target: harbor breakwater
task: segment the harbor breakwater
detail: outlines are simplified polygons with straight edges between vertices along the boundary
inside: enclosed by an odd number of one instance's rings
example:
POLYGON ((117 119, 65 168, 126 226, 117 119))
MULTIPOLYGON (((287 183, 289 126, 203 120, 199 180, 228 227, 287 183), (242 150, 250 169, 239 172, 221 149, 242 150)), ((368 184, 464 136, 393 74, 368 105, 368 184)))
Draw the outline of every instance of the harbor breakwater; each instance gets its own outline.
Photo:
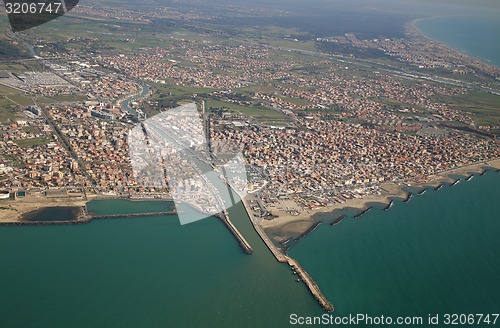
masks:
MULTIPOLYGON (((80 213, 72 220, 41 220, 27 219, 11 222, 0 222, 0 226, 36 226, 59 225, 80 225, 87 224, 95 220, 124 219, 138 218, 142 217, 165 216, 176 215, 183 212, 175 209, 168 211, 145 212, 139 213, 117 214, 109 214, 101 215, 89 214, 86 206, 84 206, 80 209, 80 213)), ((222 221, 237 240, 243 250, 246 254, 250 254, 254 251, 250 245, 232 223, 226 210, 222 213, 215 215, 222 221)), ((26 213, 25 217, 26 217, 32 213, 26 213)))
MULTIPOLYGON (((294 259, 289 256, 280 248, 275 245, 269 238, 262 228, 254 220, 249 204, 244 199, 242 202, 246 212, 255 230, 277 261, 281 263, 287 263, 297 274, 302 282, 304 282, 313 297, 326 312, 333 312, 334 308, 331 302, 326 297, 318 286, 304 268, 294 259)), ((310 232, 317 228, 321 222, 316 222, 308 231, 310 232)))
POLYGON ((225 209, 223 212, 215 216, 217 216, 224 223, 231 233, 237 240, 240 246, 245 253, 246 254, 251 254, 253 253, 253 249, 248 242, 230 220, 229 215, 225 209))
POLYGON ((322 222, 323 221, 319 221, 317 222, 316 222, 309 228, 304 232, 298 236, 294 239, 295 242, 299 241, 305 237, 310 233, 314 231, 322 222))
POLYGON ((31 212, 24 215, 24 218, 19 221, 7 222, 0 222, 0 226, 31 226, 54 225, 78 225, 87 224, 95 220, 112 219, 134 218, 143 217, 160 216, 177 215, 179 212, 176 210, 151 212, 120 214, 94 215, 88 213, 86 206, 84 206, 80 209, 80 213, 72 220, 37 220, 32 218, 28 219, 25 218, 31 216, 31 212))
POLYGON ((300 279, 305 283, 309 290, 312 295, 315 299, 325 311, 329 312, 333 312, 334 308, 332 304, 324 295, 319 287, 312 278, 298 262, 292 258, 289 257, 287 262, 292 269, 296 271, 300 279))

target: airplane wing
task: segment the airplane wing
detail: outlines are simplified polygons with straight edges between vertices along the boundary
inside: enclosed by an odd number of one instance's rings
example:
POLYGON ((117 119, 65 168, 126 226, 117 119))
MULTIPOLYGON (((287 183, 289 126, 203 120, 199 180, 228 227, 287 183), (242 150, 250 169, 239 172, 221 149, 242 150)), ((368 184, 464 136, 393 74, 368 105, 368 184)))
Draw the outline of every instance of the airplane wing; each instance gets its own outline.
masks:
POLYGON ((3 0, 6 12, 13 32, 19 32, 44 24, 65 14, 74 8, 78 4, 79 0, 3 0))

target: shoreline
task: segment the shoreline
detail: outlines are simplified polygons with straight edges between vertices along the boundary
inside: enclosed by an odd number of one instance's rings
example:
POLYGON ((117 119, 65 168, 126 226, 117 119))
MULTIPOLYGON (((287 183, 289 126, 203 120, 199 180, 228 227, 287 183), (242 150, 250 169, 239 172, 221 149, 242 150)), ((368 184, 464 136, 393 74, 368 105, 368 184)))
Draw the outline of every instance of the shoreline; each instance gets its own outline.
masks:
MULTIPOLYGON (((359 211, 353 217, 360 218, 374 207, 372 203, 385 204, 380 210, 389 210, 395 199, 407 202, 415 193, 419 194, 430 188, 438 189, 445 184, 453 186, 463 179, 467 181, 476 174, 482 175, 491 170, 500 171, 500 158, 489 161, 483 161, 469 165, 443 171, 437 174, 424 178, 414 178, 405 183, 386 183, 381 186, 383 193, 346 200, 346 202, 312 210, 307 210, 294 217, 290 214, 280 215, 275 219, 268 221, 255 218, 247 197, 242 198, 242 203, 254 229, 278 262, 287 263, 294 272, 296 271, 299 277, 298 282, 303 282, 313 297, 325 311, 330 312, 335 311, 332 303, 327 299, 313 279, 298 262, 287 254, 288 245, 280 244, 272 232, 276 230, 282 232, 291 231, 299 234, 291 243, 298 242, 322 224, 324 220, 317 220, 317 216, 322 213, 333 215, 335 211, 348 209, 359 211), (418 189, 419 191, 404 190, 407 188, 418 189), (290 224, 295 226, 290 229, 290 224)), ((18 219, 14 221, 5 220, 5 210, 0 211, 0 226, 20 226, 27 225, 31 226, 54 225, 77 225, 86 224, 99 219, 130 218, 151 215, 161 215, 165 213, 147 213, 95 216, 89 215, 86 211, 86 203, 95 200, 128 199, 123 197, 100 197, 100 195, 89 195, 89 198, 65 199, 48 198, 44 196, 33 196, 17 201, 18 208, 22 208, 26 211, 22 214, 18 213, 18 219), (28 204, 38 210, 49 207, 62 206, 81 206, 79 217, 75 220, 61 221, 22 221, 23 214, 30 213, 28 204), (44 201, 44 206, 40 206, 40 201, 44 201), (48 207, 47 200, 51 203, 48 207)), ((329 225, 335 225, 348 216, 344 214, 332 219, 329 225)), ((132 201, 151 200, 147 198, 135 197, 132 201)), ((12 206, 16 201, 8 200, 5 204, 12 206)), ((248 244, 249 250, 247 254, 251 253, 251 248, 248 244)), ((289 240, 294 236, 292 235, 287 239, 289 240)), ((240 246, 243 246, 240 240, 240 246)))
MULTIPOLYGON (((249 205, 247 197, 243 197, 241 201, 254 229, 275 258, 280 263, 287 263, 292 270, 298 274, 299 278, 298 282, 304 282, 304 283, 313 297, 326 312, 333 312, 334 308, 331 302, 326 297, 310 275, 307 272, 299 263, 299 262, 289 256, 283 248, 275 245, 256 220, 252 213, 251 206, 249 205)), ((309 228, 311 231, 315 230, 320 223, 311 228, 309 228)))
POLYGON ((470 177, 476 174, 483 174, 487 171, 496 170, 500 170, 500 159, 494 159, 452 169, 443 171, 437 174, 430 176, 425 179, 421 179, 416 182, 410 181, 406 183, 393 183, 383 184, 381 188, 383 192, 377 195, 369 195, 359 198, 350 199, 345 202, 312 210, 304 210, 298 215, 294 216, 287 213, 279 212, 278 213, 272 212, 278 217, 272 220, 259 222, 259 224, 274 244, 278 244, 284 240, 289 239, 302 234, 312 227, 317 222, 324 221, 324 217, 320 218, 323 214, 331 217, 329 224, 333 225, 337 224, 348 215, 340 213, 335 217, 336 212, 348 210, 355 212, 352 216, 359 218, 373 207, 373 204, 380 204, 382 210, 388 210, 396 198, 406 203, 414 194, 424 193, 426 189, 432 188, 437 189, 444 185, 452 185, 457 184, 457 176, 464 180, 471 179, 470 177), (417 191, 409 191, 408 188, 419 190, 417 191))
MULTIPOLYGON (((160 198, 148 197, 147 196, 141 197, 134 196, 134 197, 115 195, 106 195, 86 194, 86 197, 66 197, 62 198, 52 197, 48 197, 40 195, 32 195, 14 200, 11 199, 0 201, 0 225, 12 224, 16 223, 37 222, 24 219, 31 213, 52 207, 75 207, 86 208, 87 204, 93 201, 120 200, 124 200, 132 202, 157 201, 169 202, 173 201, 171 197, 160 198)), ((86 221, 82 218, 87 214, 80 213, 75 220, 47 221, 37 221, 42 223, 51 222, 67 222, 86 221)))
MULTIPOLYGON (((45 196, 38 195, 36 196, 27 196, 21 199, 0 201, 0 224, 29 222, 22 219, 30 213, 42 210, 45 208, 54 207, 78 207, 83 208, 89 202, 95 199, 92 195, 86 199, 84 198, 77 198, 73 199, 69 198, 49 198, 45 196)), ((78 217, 76 220, 67 220, 70 221, 78 221, 78 217)), ((49 221, 53 223, 58 221, 49 221)))
MULTIPOLYGON (((358 218, 362 217, 365 213, 369 212, 373 207, 370 203, 383 203, 387 205, 379 210, 386 211, 390 209, 395 199, 399 198, 403 202, 408 202, 414 193, 423 194, 427 189, 432 188, 437 189, 446 184, 454 187, 460 180, 469 181, 476 174, 483 175, 488 171, 500 172, 500 159, 497 159, 489 161, 485 161, 441 172, 435 175, 429 177, 424 181, 413 184, 407 183, 394 184, 396 189, 388 190, 382 187, 387 193, 386 195, 373 195, 357 199, 351 199, 342 204, 314 210, 307 218, 308 225, 307 229, 297 231, 300 235, 294 239, 292 243, 299 241, 315 230, 323 221, 318 221, 314 218, 321 213, 326 213, 333 214, 337 210, 342 210, 347 208, 356 209, 360 212, 352 217, 358 218), (406 187, 416 188, 421 189, 417 192, 404 191, 406 187), (407 195, 404 199, 400 196, 407 195), (461 176, 457 180, 456 176, 461 176)), ((329 312, 333 312, 334 308, 331 302, 325 297, 320 288, 314 281, 310 275, 302 268, 298 262, 287 254, 289 247, 286 243, 293 239, 293 235, 278 240, 272 235, 273 228, 265 228, 266 224, 262 221, 258 223, 253 214, 253 212, 247 198, 243 198, 242 202, 254 228, 279 263, 288 263, 294 273, 296 269, 300 278, 298 281, 304 282, 314 298, 325 311, 329 312)), ((281 232, 287 224, 287 220, 293 220, 293 216, 289 214, 284 216, 277 216, 281 220, 279 229, 281 232)), ((330 227, 339 223, 344 219, 349 217, 345 214, 335 217, 330 223, 330 227)), ((300 213, 297 219, 304 221, 302 217, 305 213, 300 213)))
POLYGON ((85 210, 82 208, 76 219, 70 220, 48 221, 43 221, 23 220, 7 222, 1 221, 0 226, 35 226, 58 225, 77 225, 88 224, 96 220, 123 219, 129 219, 143 217, 159 216, 170 215, 176 215, 178 212, 174 210, 166 212, 155 212, 139 213, 123 214, 101 215, 91 215, 85 214, 85 210))
MULTIPOLYGON (((414 19, 407 22, 404 27, 406 35, 411 38, 421 38, 431 43, 439 45, 445 48, 449 51, 452 51, 473 60, 475 65, 479 64, 488 66, 494 70, 499 72, 500 67, 486 59, 479 56, 471 53, 466 50, 457 48, 457 47, 447 42, 430 36, 425 33, 422 29, 418 27, 418 23, 423 21, 442 18, 449 17, 473 17, 475 16, 463 15, 439 15, 430 17, 414 19)), ((481 15, 476 17, 482 17, 481 15)))
MULTIPOLYGON (((444 184, 453 185, 458 183, 456 176, 460 176, 470 180, 472 174, 483 174, 488 170, 500 170, 500 159, 485 161, 444 171, 415 182, 399 183, 386 183, 381 185, 381 193, 350 199, 344 202, 314 209, 306 209, 295 215, 272 210, 277 217, 271 220, 255 220, 250 207, 244 199, 245 208, 253 223, 258 226, 276 243, 302 234, 322 220, 316 220, 317 216, 324 214, 333 214, 338 211, 345 210, 355 211, 354 217, 358 218, 371 209, 374 204, 381 205, 383 210, 387 210, 395 199, 399 199, 405 202, 413 193, 420 194, 431 188, 438 189, 444 184), (288 234, 288 238, 279 240, 272 236, 273 231, 288 234), (406 188, 419 189, 419 191, 409 192, 406 188)), ((26 222, 22 219, 26 214, 49 207, 84 207, 88 203, 95 200, 124 200, 133 202, 152 201, 172 201, 171 197, 159 198, 144 196, 126 196, 112 195, 108 196, 104 195, 87 194, 87 197, 63 198, 53 198, 39 195, 29 196, 14 200, 8 200, 0 201, 0 223, 17 222, 26 222)), ((345 214, 340 214, 327 223, 332 224, 340 217, 345 218, 345 214)))

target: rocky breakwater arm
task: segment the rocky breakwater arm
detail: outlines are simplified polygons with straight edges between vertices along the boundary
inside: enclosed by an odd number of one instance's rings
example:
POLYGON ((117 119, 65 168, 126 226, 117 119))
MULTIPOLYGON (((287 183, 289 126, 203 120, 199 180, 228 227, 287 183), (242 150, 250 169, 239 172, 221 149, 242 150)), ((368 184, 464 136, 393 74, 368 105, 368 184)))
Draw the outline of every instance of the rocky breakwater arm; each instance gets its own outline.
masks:
POLYGON ((288 258, 288 263, 291 268, 295 270, 300 278, 306 285, 310 291, 313 296, 318 302, 324 310, 329 312, 333 312, 334 308, 333 306, 324 295, 318 286, 310 276, 297 261, 292 258, 288 258))
POLYGON ((231 221, 229 217, 229 215, 226 210, 222 211, 218 216, 222 221, 228 228, 233 235, 235 236, 244 252, 247 254, 249 254, 253 253, 253 250, 249 243, 237 229, 231 221))
POLYGON ((318 286, 311 277, 297 261, 285 254, 283 250, 279 248, 273 243, 259 224, 255 222, 255 218, 253 216, 252 211, 246 199, 243 199, 243 204, 256 231, 269 249, 275 257, 278 262, 284 263, 288 263, 291 268, 296 271, 301 280, 305 283, 313 296, 324 310, 330 312, 334 310, 333 306, 323 294, 318 286))

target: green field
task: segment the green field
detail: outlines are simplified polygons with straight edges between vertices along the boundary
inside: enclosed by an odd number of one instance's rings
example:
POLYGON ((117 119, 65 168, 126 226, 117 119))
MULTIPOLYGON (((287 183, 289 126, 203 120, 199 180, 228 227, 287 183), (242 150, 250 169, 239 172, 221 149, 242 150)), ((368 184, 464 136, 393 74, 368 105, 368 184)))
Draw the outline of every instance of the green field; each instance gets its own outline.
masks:
POLYGON ((0 85, 0 96, 9 95, 11 95, 17 93, 19 92, 16 90, 3 85, 0 85))
MULTIPOLYGON (((21 62, 9 61, 5 61, 0 63, 0 71, 5 71, 10 72, 15 74, 24 72, 34 70, 34 71, 43 69, 44 65, 38 62, 34 61, 25 61, 21 62)), ((6 86, 0 86, 0 88, 4 87, 6 86)))
POLYGON ((86 97, 79 95, 54 95, 49 98, 56 102, 77 102, 86 100, 86 97))
MULTIPOLYGON (((409 107, 417 109, 417 110, 428 111, 426 108, 420 105, 410 104, 412 103, 406 103, 393 99, 385 97, 379 96, 381 97, 371 97, 367 99, 369 99, 379 103, 385 105, 392 107, 409 107)), ((408 115, 412 115, 414 114, 410 114, 408 115)))
POLYGON ((9 95, 8 98, 17 104, 21 106, 27 106, 32 105, 34 104, 33 100, 29 97, 17 94, 13 95, 9 95))
POLYGON ((4 123, 9 122, 7 121, 14 118, 18 115, 15 109, 15 106, 11 101, 0 96, 0 123, 4 123))
MULTIPOLYGON (((180 102, 187 101, 194 97, 195 94, 197 97, 204 96, 216 90, 209 88, 198 87, 180 86, 165 84, 152 84, 158 91, 151 99, 153 101, 157 101, 159 108, 172 108, 178 106, 180 102)), ((145 107, 147 113, 150 115, 155 112, 145 107)))
POLYGON ((307 106, 312 104, 313 103, 309 101, 304 99, 299 98, 295 98, 283 96, 280 96, 281 99, 285 101, 289 102, 296 105, 303 106, 307 106))
POLYGON ((500 125, 500 96, 484 93, 473 92, 465 95, 447 96, 437 96, 434 98, 436 101, 446 103, 450 108, 470 112, 474 114, 473 118, 477 125, 500 125))
POLYGON ((0 98, 7 100, 10 104, 24 106, 33 105, 33 102, 30 96, 25 96, 22 92, 12 88, 2 85, 0 85, 0 98))
POLYGON ((46 138, 35 138, 31 139, 17 140, 15 141, 18 146, 22 148, 30 148, 41 145, 44 145, 50 142, 50 140, 46 138))
POLYGON ((261 93, 268 93, 273 92, 276 90, 274 86, 265 85, 252 85, 250 86, 249 86, 237 89, 237 92, 244 94, 249 94, 258 92, 261 93))
POLYGON ((317 51, 317 49, 316 45, 314 41, 309 41, 305 42, 303 41, 281 40, 277 40, 270 43, 273 46, 282 48, 291 49, 295 49, 309 51, 317 51))
POLYGON ((136 21, 126 21, 110 18, 98 18, 80 15, 77 13, 71 13, 68 15, 52 21, 37 28, 37 34, 33 31, 26 31, 26 38, 35 41, 41 33, 47 41, 57 41, 85 36, 93 38, 97 37, 99 41, 72 41, 60 44, 61 48, 74 49, 81 51, 95 47, 104 49, 109 53, 136 53, 138 48, 145 47, 165 47, 165 41, 164 34, 171 31, 167 29, 158 31, 158 28, 144 22, 136 21))
POLYGON ((33 126, 25 126, 21 129, 27 133, 32 133, 37 134, 35 133, 39 133, 42 131, 38 128, 33 126))
POLYGON ((177 98, 175 97, 191 96, 194 94, 201 95, 210 93, 215 91, 215 89, 209 88, 200 87, 180 86, 164 84, 154 84, 154 87, 160 92, 159 99, 163 94, 163 98, 168 97, 172 97, 177 98))
POLYGON ((237 104, 230 103, 218 100, 209 99, 205 102, 208 109, 215 108, 225 109, 235 113, 238 113, 251 116, 254 118, 261 120, 276 120, 280 121, 282 120, 286 120, 286 116, 282 113, 278 111, 271 109, 260 107, 249 107, 241 106, 237 104))

